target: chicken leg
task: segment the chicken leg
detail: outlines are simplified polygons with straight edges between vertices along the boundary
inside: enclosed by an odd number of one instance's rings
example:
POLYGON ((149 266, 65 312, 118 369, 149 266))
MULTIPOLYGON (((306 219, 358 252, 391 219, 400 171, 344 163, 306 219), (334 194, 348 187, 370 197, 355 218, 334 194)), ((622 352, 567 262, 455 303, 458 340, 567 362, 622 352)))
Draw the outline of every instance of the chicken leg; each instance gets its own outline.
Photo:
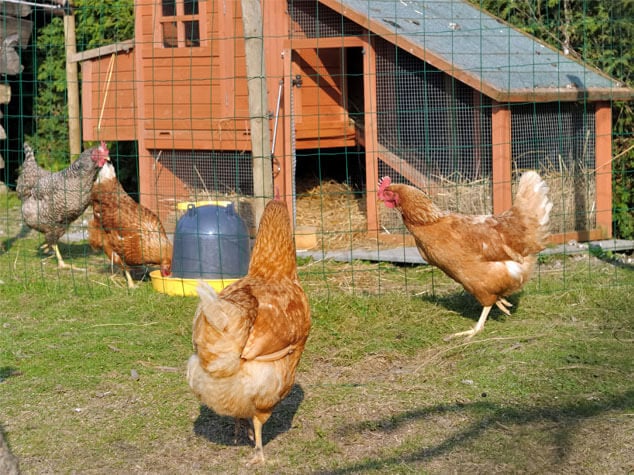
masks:
POLYGON ((130 273, 127 269, 124 269, 125 276, 127 281, 128 288, 131 289, 135 288, 137 287, 130 273))
MULTIPOLYGON (((464 336, 468 339, 471 338, 478 333, 483 329, 489 313, 492 307, 493 306, 484 306, 480 317, 478 321, 475 326, 471 329, 466 331, 460 332, 448 336, 444 339, 447 341, 456 337, 464 336)), ((500 297, 495 303, 495 304, 505 315, 510 316, 510 311, 507 309, 513 305, 505 299, 500 297)))
POLYGON ((66 264, 63 259, 61 253, 57 244, 52 244, 51 246, 55 254, 58 264, 58 268, 61 269, 72 269, 78 271, 83 271, 86 269, 76 267, 71 264, 66 264))
POLYGON ((248 465, 255 465, 264 462, 265 459, 263 454, 262 439, 262 428, 271 415, 271 412, 256 412, 252 419, 254 431, 255 439, 255 454, 251 461, 250 461, 248 465))

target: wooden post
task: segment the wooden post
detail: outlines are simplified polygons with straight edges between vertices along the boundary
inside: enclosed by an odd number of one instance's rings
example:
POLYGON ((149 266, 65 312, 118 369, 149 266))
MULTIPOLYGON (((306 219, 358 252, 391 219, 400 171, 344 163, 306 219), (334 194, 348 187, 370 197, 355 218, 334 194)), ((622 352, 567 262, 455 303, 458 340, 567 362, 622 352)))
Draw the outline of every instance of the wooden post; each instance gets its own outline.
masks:
POLYGON ((273 195, 273 190, 269 120, 267 104, 266 75, 263 34, 262 11, 260 0, 241 0, 243 26, 244 32, 245 54, 252 150, 255 204, 254 209, 255 223, 257 228, 266 203, 273 195))
POLYGON ((370 39, 363 48, 364 94, 364 123, 366 166, 366 192, 367 228, 368 233, 373 235, 378 233, 380 223, 378 218, 376 189, 378 182, 378 169, 379 149, 377 132, 376 69, 376 58, 374 46, 370 39))
POLYGON ((596 226, 601 232, 603 239, 612 238, 612 110, 609 102, 599 102, 595 104, 595 131, 596 135, 595 146, 595 163, 596 169, 595 173, 596 187, 596 226))
POLYGON ((283 96, 284 124, 283 128, 284 132, 284 152, 281 167, 281 173, 284 184, 283 192, 285 196, 290 216, 294 216, 294 209, 292 196, 295 192, 293 185, 294 180, 292 162, 294 153, 292 139, 292 117, 295 112, 291 106, 291 97, 293 85, 291 80, 292 68, 292 57, 293 53, 291 48, 284 49, 284 56, 283 60, 284 66, 284 81, 283 96))
POLYGON ((512 206, 511 184, 511 158, 512 153, 511 140, 511 112, 509 106, 494 102, 492 112, 492 189, 493 211, 494 214, 500 213, 508 209, 512 206))
POLYGON ((70 4, 67 0, 64 5, 64 25, 66 56, 66 74, 68 105, 68 116, 69 138, 70 154, 73 159, 81 153, 81 124, 79 94, 78 67, 77 62, 73 60, 76 52, 75 18, 70 4))

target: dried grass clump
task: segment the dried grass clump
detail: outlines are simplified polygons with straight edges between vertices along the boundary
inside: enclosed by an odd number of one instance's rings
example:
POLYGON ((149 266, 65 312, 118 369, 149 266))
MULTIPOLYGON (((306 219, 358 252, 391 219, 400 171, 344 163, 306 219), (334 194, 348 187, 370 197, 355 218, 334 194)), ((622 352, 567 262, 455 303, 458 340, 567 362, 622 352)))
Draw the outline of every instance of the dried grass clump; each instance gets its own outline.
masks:
MULTIPOLYGON (((316 178, 297 182, 296 211, 296 226, 314 228, 317 239, 317 246, 325 250, 335 250, 377 246, 377 241, 366 233, 367 222, 365 192, 353 190, 348 184, 330 180, 321 182, 316 178)), ((553 204, 550 221, 552 234, 594 229, 596 220, 596 185, 594 171, 578 164, 568 165, 560 159, 559 163, 539 172, 550 188, 549 196, 553 204)), ((438 207, 467 215, 483 215, 492 213, 492 187, 489 179, 469 180, 459 174, 446 177, 435 176, 430 179, 431 185, 425 190, 438 207)), ((245 221, 251 233, 255 235, 253 208, 254 198, 233 193, 221 194, 210 194, 203 190, 197 190, 192 195, 191 200, 223 200, 233 202, 238 213, 245 221)), ((407 234, 399 212, 379 204, 378 208, 380 228, 387 234, 407 234)), ((183 211, 176 210, 170 213, 166 228, 172 230, 183 211)), ((517 183, 523 170, 515 170, 511 194, 516 193, 517 183)), ((161 203, 175 210, 177 200, 168 199, 169 203, 161 203)))
POLYGON ((596 178, 594 170, 577 164, 568 167, 561 159, 558 169, 554 167, 541 171, 541 176, 550 188, 549 196, 554 205, 550 215, 550 234, 560 234, 565 232, 590 230, 596 228, 596 178))
POLYGON ((367 224, 366 216, 365 193, 355 192, 349 185, 331 180, 320 183, 316 180, 302 182, 297 184, 296 215, 296 226, 310 226, 316 229, 318 240, 325 249, 338 249, 349 248, 355 242, 365 240, 367 224))

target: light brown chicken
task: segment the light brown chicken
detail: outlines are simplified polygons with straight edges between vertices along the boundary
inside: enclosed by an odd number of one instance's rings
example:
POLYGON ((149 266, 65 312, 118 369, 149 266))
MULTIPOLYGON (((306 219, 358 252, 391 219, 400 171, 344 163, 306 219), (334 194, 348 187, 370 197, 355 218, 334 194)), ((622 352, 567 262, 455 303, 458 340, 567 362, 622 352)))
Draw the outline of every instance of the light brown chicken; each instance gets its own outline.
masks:
POLYGON ((150 210, 134 201, 122 187, 116 176, 114 167, 108 163, 100 170, 91 192, 91 201, 93 209, 93 219, 89 224, 89 244, 94 250, 103 249, 112 263, 123 268, 129 289, 135 286, 127 266, 160 265, 162 276, 171 274, 172 245, 158 217, 150 210))
POLYGON ((189 358, 187 373, 188 383, 200 401, 218 414, 252 421, 255 439, 255 454, 250 463, 264 462, 262 443, 262 427, 269 418, 274 408, 290 392, 295 380, 295 373, 306 342, 311 324, 309 304, 298 278, 295 249, 290 220, 286 205, 281 201, 271 201, 267 205, 261 219, 247 275, 218 294, 206 283, 200 282, 198 289, 200 300, 193 322, 193 342, 196 353, 189 358))
POLYGON ((379 184, 378 197, 388 208, 395 208, 401 212, 404 223, 414 238, 421 256, 430 264, 436 266, 455 281, 459 283, 483 305, 481 316, 473 329, 451 335, 472 337, 483 329, 488 315, 494 303, 505 315, 510 315, 508 308, 512 305, 504 298, 517 291, 529 280, 537 260, 537 254, 544 249, 549 232, 548 225, 552 204, 548 198, 548 187, 536 172, 530 171, 523 174, 519 182, 514 204, 509 210, 497 215, 467 216, 442 210, 435 205, 424 192, 405 184, 391 184, 390 177, 384 177, 379 184))

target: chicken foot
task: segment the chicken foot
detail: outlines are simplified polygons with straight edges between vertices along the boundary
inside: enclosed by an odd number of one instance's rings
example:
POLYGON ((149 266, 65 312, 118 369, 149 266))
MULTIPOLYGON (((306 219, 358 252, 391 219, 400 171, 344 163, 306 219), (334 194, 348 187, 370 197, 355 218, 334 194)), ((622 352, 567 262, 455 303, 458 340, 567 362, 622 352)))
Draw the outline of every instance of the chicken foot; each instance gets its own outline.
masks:
MULTIPOLYGON (((478 333, 483 329, 487 318, 492 306, 484 306, 481 315, 477 323, 472 329, 465 331, 452 334, 446 337, 444 341, 447 341, 454 338, 463 336, 467 338, 471 338, 478 333)), ((501 297, 494 303, 505 315, 510 316, 510 311, 507 309, 513 305, 505 299, 501 297)))
POLYGON ((66 264, 63 259, 61 253, 57 244, 54 244, 49 247, 50 250, 51 246, 55 254, 58 264, 58 268, 61 269, 70 269, 78 271, 85 271, 85 269, 83 268, 75 267, 74 265, 70 264, 66 264))

